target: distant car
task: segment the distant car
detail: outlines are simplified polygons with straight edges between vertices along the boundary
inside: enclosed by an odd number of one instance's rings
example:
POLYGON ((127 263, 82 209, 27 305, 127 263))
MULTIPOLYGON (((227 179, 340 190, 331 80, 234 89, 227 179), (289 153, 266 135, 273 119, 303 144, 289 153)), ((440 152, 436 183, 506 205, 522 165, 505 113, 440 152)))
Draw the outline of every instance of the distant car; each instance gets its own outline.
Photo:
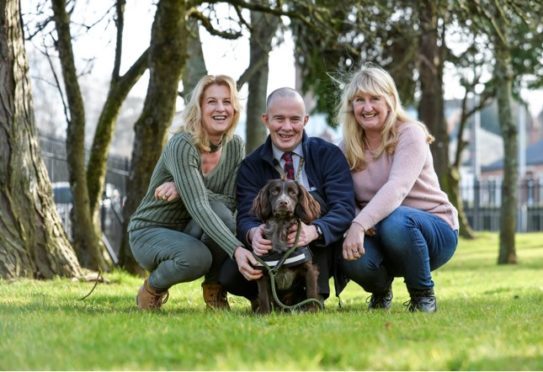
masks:
MULTIPOLYGON (((54 200, 56 204, 73 204, 73 197, 69 182, 62 181, 64 182, 56 182, 52 184, 54 200)), ((112 184, 108 183, 105 186, 102 199, 100 204, 104 204, 108 207, 113 206, 117 208, 122 208, 121 201, 121 195, 118 189, 112 184)))
MULTIPOLYGON (((122 226, 122 197, 120 191, 112 184, 106 183, 100 204, 100 221, 103 234, 102 241, 114 263, 118 263, 118 247, 116 252, 110 241, 111 240, 115 243, 115 247, 120 246, 122 226)), ((55 182, 52 185, 54 199, 57 210, 69 239, 73 240, 72 223, 71 215, 73 208, 73 196, 69 182, 55 182)))
POLYGON ((57 210, 69 239, 72 240, 72 234, 71 221, 70 214, 72 210, 73 198, 69 182, 56 182, 52 184, 54 201, 56 205, 57 210))
MULTIPOLYGON (((54 200, 57 207, 57 210, 62 220, 64 226, 70 238, 71 238, 71 221, 70 214, 72 210, 73 201, 73 197, 69 182, 64 181, 62 182, 56 182, 52 184, 54 200)), ((122 200, 121 195, 118 189, 116 189, 114 184, 106 184, 101 202, 102 212, 111 211, 119 218, 122 210, 122 200)), ((103 225, 109 223, 109 219, 104 215, 102 222, 103 225)))
POLYGON ((56 204, 73 204, 73 199, 72 194, 69 182, 56 182, 52 184, 54 200, 56 204))

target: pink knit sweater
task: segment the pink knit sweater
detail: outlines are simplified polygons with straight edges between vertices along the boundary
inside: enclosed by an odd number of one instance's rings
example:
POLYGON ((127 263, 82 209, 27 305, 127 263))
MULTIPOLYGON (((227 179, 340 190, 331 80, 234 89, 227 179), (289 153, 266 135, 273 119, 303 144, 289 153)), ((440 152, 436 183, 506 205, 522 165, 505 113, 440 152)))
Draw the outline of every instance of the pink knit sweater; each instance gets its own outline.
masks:
POLYGON ((399 135, 399 141, 393 154, 389 155, 384 153, 376 159, 367 151, 368 167, 362 171, 352 173, 359 213, 353 221, 359 224, 365 229, 369 229, 386 217, 400 205, 414 208, 431 213, 443 219, 455 230, 459 227, 457 210, 449 201, 447 195, 440 188, 437 176, 433 166, 433 161, 429 146, 426 142, 426 135, 423 129, 416 123, 405 123, 400 126, 399 135))

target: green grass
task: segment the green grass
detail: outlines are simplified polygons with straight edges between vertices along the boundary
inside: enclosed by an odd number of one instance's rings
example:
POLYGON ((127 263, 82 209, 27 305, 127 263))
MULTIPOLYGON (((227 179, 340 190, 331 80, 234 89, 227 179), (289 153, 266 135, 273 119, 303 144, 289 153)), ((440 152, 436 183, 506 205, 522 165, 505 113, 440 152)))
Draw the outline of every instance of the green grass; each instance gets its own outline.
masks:
POLYGON ((268 316, 252 316, 247 301, 230 296, 231 312, 211 312, 204 309, 199 281, 172 287, 169 301, 159 313, 146 313, 135 310, 134 297, 141 280, 119 272, 106 275, 112 283, 99 285, 86 301, 79 300, 93 285, 61 279, 46 282, 23 280, 0 284, 0 370, 38 369, 43 370, 112 370, 185 370, 368 370, 543 370, 543 233, 518 235, 517 242, 519 264, 498 266, 496 262, 498 242, 497 234, 482 233, 476 241, 462 241, 452 261, 434 273, 439 309, 435 314, 409 314, 402 305, 408 298, 402 279, 395 280, 393 309, 389 312, 367 312, 366 305, 367 294, 351 282, 342 296, 343 308, 338 310, 336 298, 327 299, 325 311, 317 314, 275 314, 268 316))

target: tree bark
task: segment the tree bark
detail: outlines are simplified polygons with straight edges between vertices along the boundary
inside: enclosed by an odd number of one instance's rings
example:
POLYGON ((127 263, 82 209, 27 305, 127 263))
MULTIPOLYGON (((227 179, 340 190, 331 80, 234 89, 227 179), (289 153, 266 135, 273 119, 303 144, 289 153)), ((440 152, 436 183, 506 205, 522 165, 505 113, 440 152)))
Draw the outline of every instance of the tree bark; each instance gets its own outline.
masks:
POLYGON ((83 101, 77 77, 71 41, 70 20, 66 10, 65 0, 52 0, 55 24, 58 38, 57 43, 65 89, 67 97, 69 114, 66 141, 67 159, 70 182, 73 198, 73 215, 72 224, 75 249, 81 264, 85 267, 92 269, 108 270, 108 266, 104 256, 105 249, 101 241, 101 233, 99 225, 94 224, 90 211, 90 205, 85 168, 85 113, 83 101))
POLYGON ((148 51, 145 51, 123 77, 112 77, 107 97, 99 117, 87 166, 87 181, 89 196, 89 205, 92 218, 95 224, 99 226, 98 218, 100 207, 100 202, 104 187, 107 170, 107 161, 109 149, 115 129, 116 121, 122 105, 128 94, 132 88, 139 80, 147 68, 148 51))
POLYGON ((420 54, 419 68, 421 95, 418 111, 419 119, 427 125, 431 133, 435 137, 435 141, 431 146, 435 169, 442 189, 450 196, 449 176, 448 133, 444 115, 443 90, 443 72, 444 62, 442 46, 438 46, 439 36, 438 22, 439 16, 438 8, 439 4, 432 0, 423 0, 418 3, 421 27, 420 45, 419 46, 420 54))
MULTIPOLYGON (((261 121, 261 115, 266 111, 266 101, 269 73, 269 53, 272 48, 271 42, 278 29, 279 18, 275 16, 255 11, 251 11, 251 22, 252 30, 250 38, 250 66, 260 65, 261 67, 252 74, 248 81, 249 94, 247 104, 246 137, 246 152, 250 153, 264 142, 267 133, 265 125, 261 121)), ((262 5, 269 5, 268 0, 261 0, 262 5)))
POLYGON ((183 95, 187 100, 190 94, 193 90, 200 79, 204 76, 208 74, 203 53, 199 30, 199 25, 197 21, 191 18, 187 22, 187 26, 190 33, 187 42, 187 52, 188 58, 184 69, 182 81, 183 81, 183 95))
POLYGON ((499 246, 498 264, 513 264, 517 263, 515 240, 516 226, 516 216, 518 180, 518 148, 517 129, 513 120, 511 103, 513 74, 511 65, 512 61, 504 31, 500 35, 496 32, 494 39, 495 43, 495 73, 497 98, 500 128, 502 133, 504 149, 504 160, 502 190, 502 203, 500 209, 500 223, 499 246))
POLYGON ((467 143, 463 140, 465 128, 469 117, 479 112, 486 103, 473 108, 472 110, 468 112, 467 104, 469 94, 473 91, 465 86, 466 91, 462 101, 462 109, 458 128, 456 146, 454 158, 450 167, 449 168, 449 179, 451 202, 457 208, 459 221, 459 233, 463 238, 470 239, 475 239, 475 234, 469 223, 467 216, 464 209, 464 205, 460 189, 460 168, 462 160, 462 155, 467 143))
POLYGON ((0 278, 7 279, 20 277, 49 279, 58 276, 72 277, 81 275, 79 264, 65 233, 52 198, 52 190, 45 166, 42 160, 34 118, 30 86, 28 78, 28 64, 25 51, 20 12, 18 0, 0 0, 0 278))
POLYGON ((165 139, 166 130, 171 124, 175 111, 175 106, 179 82, 186 62, 187 36, 185 17, 185 2, 174 0, 160 0, 157 5, 157 9, 152 29, 149 64, 150 78, 142 114, 135 124, 135 137, 131 168, 127 192, 127 199, 123 211, 125 237, 121 246, 120 259, 120 264, 130 272, 141 273, 141 269, 134 260, 129 247, 126 230, 130 217, 139 204, 147 189, 150 177, 162 150, 165 139))
POLYGON ((458 166, 452 165, 449 170, 449 178, 450 192, 449 197, 451 198, 451 202, 456 208, 458 212, 459 224, 459 235, 466 239, 475 239, 475 234, 473 230, 469 224, 468 218, 465 212, 464 205, 459 185, 460 183, 460 171, 458 166))

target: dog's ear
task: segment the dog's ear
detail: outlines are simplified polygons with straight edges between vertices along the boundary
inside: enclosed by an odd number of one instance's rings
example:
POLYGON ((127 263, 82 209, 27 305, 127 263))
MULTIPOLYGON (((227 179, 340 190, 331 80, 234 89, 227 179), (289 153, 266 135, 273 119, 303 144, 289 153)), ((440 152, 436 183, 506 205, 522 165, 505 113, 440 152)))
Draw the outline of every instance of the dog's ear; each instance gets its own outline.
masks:
POLYGON ((298 203, 295 210, 295 215, 307 224, 316 219, 320 216, 320 205, 313 197, 305 188, 304 186, 298 184, 299 192, 298 199, 298 203))
POLYGON ((253 201, 251 212, 257 217, 261 220, 264 221, 268 220, 271 216, 272 212, 271 204, 269 198, 269 194, 270 182, 261 189, 253 201))

